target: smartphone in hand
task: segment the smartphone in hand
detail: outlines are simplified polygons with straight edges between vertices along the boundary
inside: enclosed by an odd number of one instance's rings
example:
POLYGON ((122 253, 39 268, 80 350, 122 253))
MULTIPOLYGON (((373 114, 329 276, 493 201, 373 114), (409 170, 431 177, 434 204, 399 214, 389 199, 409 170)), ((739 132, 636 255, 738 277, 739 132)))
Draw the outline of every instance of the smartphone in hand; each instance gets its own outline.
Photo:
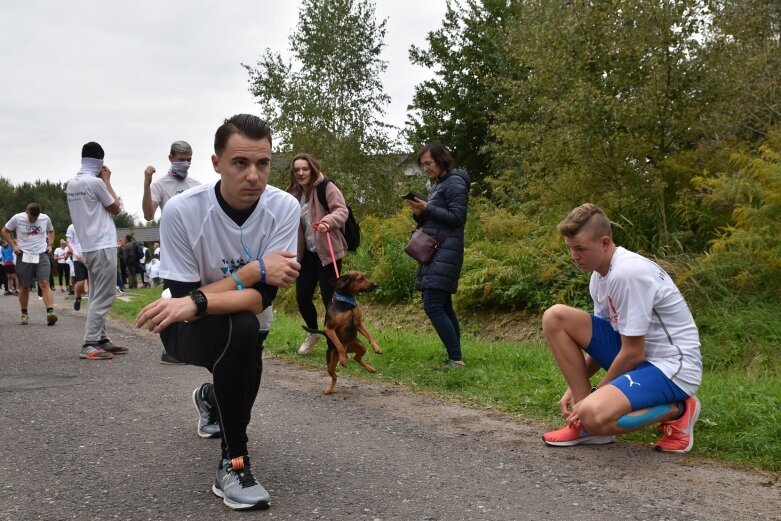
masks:
POLYGON ((414 192, 411 191, 401 197, 404 199, 409 200, 421 199, 420 200, 424 201, 428 200, 426 198, 414 192))

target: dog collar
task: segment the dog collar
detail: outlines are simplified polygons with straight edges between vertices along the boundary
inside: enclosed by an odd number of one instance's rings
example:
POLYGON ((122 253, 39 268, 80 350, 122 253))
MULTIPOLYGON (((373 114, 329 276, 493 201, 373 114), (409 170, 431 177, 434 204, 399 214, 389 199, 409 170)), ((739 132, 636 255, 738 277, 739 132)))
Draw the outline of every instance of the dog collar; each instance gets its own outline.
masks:
POLYGON ((343 302, 352 306, 353 307, 358 307, 357 301, 355 297, 338 293, 334 293, 334 300, 336 301, 343 302))

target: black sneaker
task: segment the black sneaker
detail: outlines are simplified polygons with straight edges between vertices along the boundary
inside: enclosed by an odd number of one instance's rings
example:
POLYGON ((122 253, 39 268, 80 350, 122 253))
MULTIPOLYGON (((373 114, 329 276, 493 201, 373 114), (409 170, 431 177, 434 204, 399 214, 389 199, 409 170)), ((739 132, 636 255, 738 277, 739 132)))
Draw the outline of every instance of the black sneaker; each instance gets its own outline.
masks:
POLYGON ((186 365, 186 363, 182 362, 170 355, 167 351, 163 350, 161 355, 160 362, 161 364, 174 365, 186 365))
POLYGON ((250 468, 249 457, 243 456, 232 460, 222 459, 217 470, 212 490, 214 494, 223 499, 224 504, 231 508, 240 510, 249 509, 268 509, 270 502, 270 495, 254 476, 250 468))
POLYGON ((197 427, 197 433, 199 437, 206 438, 212 438, 220 436, 221 430, 217 415, 216 407, 209 404, 207 398, 208 391, 211 384, 205 383, 193 391, 193 402, 199 415, 197 427))

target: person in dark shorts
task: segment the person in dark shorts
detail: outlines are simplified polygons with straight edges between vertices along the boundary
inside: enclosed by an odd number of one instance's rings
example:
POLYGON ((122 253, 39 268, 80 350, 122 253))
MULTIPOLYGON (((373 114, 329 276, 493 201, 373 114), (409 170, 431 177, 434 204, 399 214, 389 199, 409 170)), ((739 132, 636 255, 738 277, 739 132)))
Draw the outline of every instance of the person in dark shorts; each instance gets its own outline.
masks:
POLYGON ((58 318, 54 310, 54 297, 50 284, 51 271, 52 267, 50 257, 54 235, 54 229, 50 218, 46 214, 42 213, 40 205, 36 203, 29 203, 24 212, 14 215, 5 225, 2 230, 3 237, 12 247, 17 256, 16 263, 16 271, 21 287, 19 294, 19 300, 21 311, 20 324, 25 325, 29 324, 28 305, 30 289, 37 280, 46 309, 47 317, 47 325, 52 326, 57 322, 58 318), (11 232, 16 232, 16 240, 13 239, 11 232))

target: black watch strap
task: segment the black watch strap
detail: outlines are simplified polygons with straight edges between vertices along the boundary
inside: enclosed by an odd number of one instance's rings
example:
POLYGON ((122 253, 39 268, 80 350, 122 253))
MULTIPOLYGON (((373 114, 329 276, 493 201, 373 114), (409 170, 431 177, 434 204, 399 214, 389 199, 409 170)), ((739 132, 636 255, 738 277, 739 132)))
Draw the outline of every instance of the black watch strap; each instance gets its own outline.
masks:
POLYGON ((207 309, 208 301, 204 293, 200 290, 194 290, 189 293, 189 295, 192 299, 196 305, 197 311, 195 316, 203 316, 207 314, 207 309))

